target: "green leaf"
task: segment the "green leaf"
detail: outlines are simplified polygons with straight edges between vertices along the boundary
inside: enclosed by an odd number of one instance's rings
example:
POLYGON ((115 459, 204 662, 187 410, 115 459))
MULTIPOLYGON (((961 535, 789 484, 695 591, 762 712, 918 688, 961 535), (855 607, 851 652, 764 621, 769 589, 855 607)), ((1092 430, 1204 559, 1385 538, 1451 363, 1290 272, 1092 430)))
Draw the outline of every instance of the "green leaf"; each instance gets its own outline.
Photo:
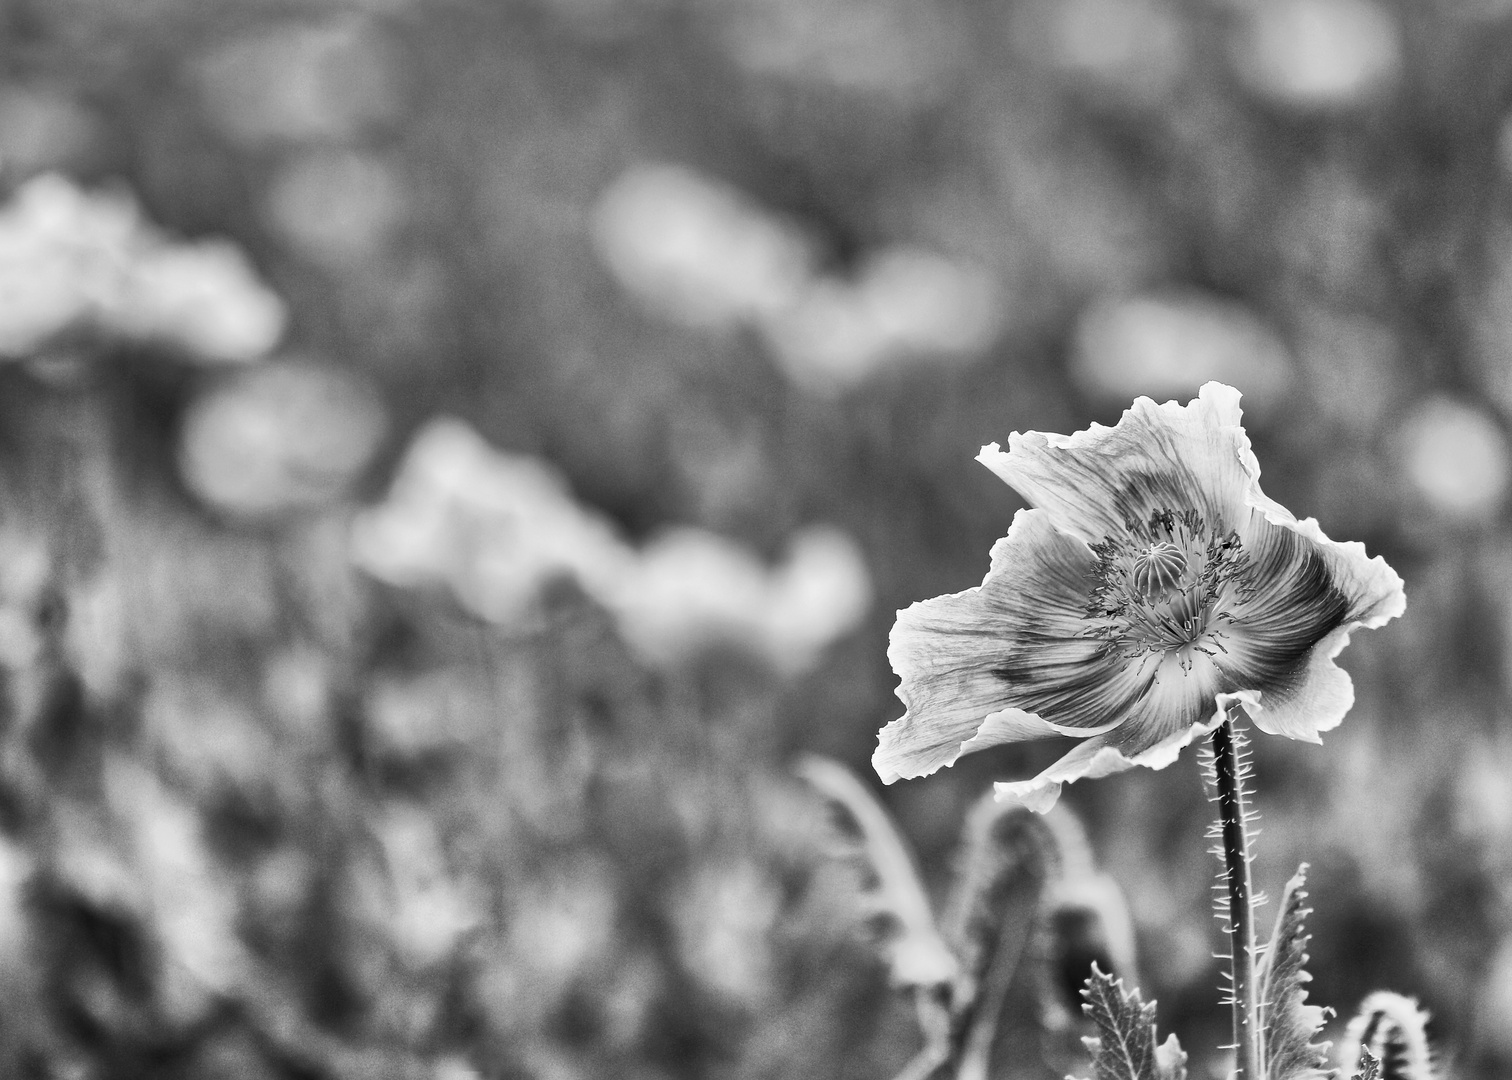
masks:
POLYGON ((1307 894, 1304 888, 1307 867, 1304 863, 1286 886, 1271 941, 1260 964, 1261 1021, 1266 1080, 1328 1080, 1333 1074, 1327 1064, 1327 1045, 1311 1041, 1324 1024, 1328 1013, 1322 1008, 1306 1004, 1305 984, 1312 978, 1305 970, 1307 936, 1303 921, 1311 909, 1304 906, 1307 894))
POLYGON ((1082 992, 1086 1002, 1084 1009, 1098 1027, 1099 1035, 1084 1040, 1092 1056, 1093 1080, 1186 1080, 1186 1058, 1174 1034, 1157 1048, 1155 1026, 1155 1003, 1143 1004, 1138 990, 1125 991, 1121 981, 1095 967, 1082 992))

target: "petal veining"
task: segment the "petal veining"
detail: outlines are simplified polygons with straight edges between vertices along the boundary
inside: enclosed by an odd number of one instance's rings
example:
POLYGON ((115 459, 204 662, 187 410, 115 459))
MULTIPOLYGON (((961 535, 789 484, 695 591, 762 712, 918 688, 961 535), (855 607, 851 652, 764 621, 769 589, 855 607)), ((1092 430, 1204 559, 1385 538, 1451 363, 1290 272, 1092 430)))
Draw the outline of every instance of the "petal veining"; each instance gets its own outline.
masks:
POLYGON ((1227 666, 1241 685, 1268 692, 1287 691, 1300 674, 1300 662, 1317 642, 1343 624, 1350 614, 1350 598, 1338 587, 1328 561, 1317 546, 1290 530, 1265 522, 1253 528, 1247 548, 1250 558, 1244 594, 1229 609, 1233 617, 1226 630, 1227 666))
POLYGON ((978 457, 1031 503, 993 550, 991 568, 981 587, 914 605, 900 614, 888 648, 907 712, 882 731, 873 765, 886 781, 929 773, 985 746, 1060 733, 1082 740, 1067 755, 1032 780, 998 784, 999 793, 1041 810, 1053 803, 1064 783, 1139 766, 1161 768, 1241 706, 1262 730, 1310 742, 1340 722, 1354 701, 1350 677, 1333 662, 1355 628, 1380 626, 1405 610, 1402 581, 1380 557, 1368 558, 1361 544, 1330 541, 1313 518, 1299 519, 1259 490, 1259 465, 1241 425, 1237 390, 1211 382, 1186 406, 1138 399, 1114 428, 1095 425, 1072 436, 1013 433, 1007 454, 992 443, 978 457))
POLYGON ((1101 692, 1117 675, 1116 667, 1099 661, 1100 646, 1080 633, 1094 558, 1084 543, 1055 529, 1043 511, 1023 510, 1016 515, 1008 534, 993 547, 991 568, 982 586, 915 604, 901 612, 891 634, 888 656, 901 681, 898 692, 908 711, 883 729, 872 763, 885 780, 925 775, 955 761, 968 741, 973 748, 1070 731, 1090 735, 1117 721, 1101 692))
POLYGON ((1174 762, 1186 746, 1210 733, 1224 718, 1234 704, 1252 704, 1253 696, 1247 692, 1220 694, 1213 701, 1213 714, 1140 747, 1137 743, 1118 744, 1117 736, 1124 734, 1124 729, 1085 740, 1052 765, 1030 780, 994 783, 997 800, 1016 799, 1032 810, 1043 813, 1055 804, 1064 785, 1079 779, 1104 777, 1139 766, 1159 770, 1174 762))
POLYGON ((1012 433, 1006 454, 995 443, 984 447, 978 458, 1033 505, 1048 510, 1057 525, 1092 544, 1121 530, 1129 520, 1140 520, 1161 507, 1194 508, 1212 524, 1235 519, 1246 507, 1245 494, 1259 473, 1240 422, 1239 393, 1230 387, 1210 382, 1201 389, 1199 398, 1184 406, 1171 402, 1159 405, 1148 398, 1138 398, 1114 428, 1096 424, 1070 437, 1036 432, 1012 433))
POLYGON ((1262 731, 1308 742, 1320 743, 1319 733, 1338 726, 1354 703, 1354 692, 1351 677, 1333 661, 1347 644, 1354 625, 1350 624, 1337 629, 1316 644, 1302 665, 1298 676, 1285 688, 1261 692, 1258 703, 1246 705, 1246 712, 1262 731))

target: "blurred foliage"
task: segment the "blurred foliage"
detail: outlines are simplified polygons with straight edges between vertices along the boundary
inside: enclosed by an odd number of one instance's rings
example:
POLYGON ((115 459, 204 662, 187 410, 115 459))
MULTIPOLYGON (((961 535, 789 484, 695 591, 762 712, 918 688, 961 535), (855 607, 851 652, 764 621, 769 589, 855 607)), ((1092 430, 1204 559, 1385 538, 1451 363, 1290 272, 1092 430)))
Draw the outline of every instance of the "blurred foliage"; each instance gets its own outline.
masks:
MULTIPOLYGON (((1263 739, 1254 750, 1265 833, 1255 874, 1274 889, 1304 857, 1313 864, 1312 995, 1345 1013, 1380 984, 1417 997, 1456 1076, 1495 1077, 1512 1067, 1512 535, 1506 509, 1512 393, 1512 7, 1502 0, 510 0, 7 0, 0 8, 0 349, 0 670, 5 704, 0 746, 0 1072, 21 1077, 871 1077, 892 1075, 919 1050, 918 1024, 856 932, 859 885, 824 855, 821 805, 788 771, 800 750, 864 766, 878 727, 897 712, 884 646, 894 608, 977 583, 1017 500, 970 458, 1015 428, 1066 431, 1114 418, 1132 393, 1181 396, 1209 377, 1239 385, 1269 494, 1391 560, 1409 584, 1409 614, 1349 650, 1358 704, 1322 749, 1263 739), (440 429, 477 442, 476 473, 445 468, 415 494, 417 437, 440 429)), ((1128 890, 1145 996, 1192 1052, 1225 1041, 1207 907, 1206 806, 1193 764, 1073 790, 1103 867, 1128 890)), ((962 819, 990 780, 1037 770, 1057 748, 1016 746, 884 793, 932 888, 943 887, 962 819)))

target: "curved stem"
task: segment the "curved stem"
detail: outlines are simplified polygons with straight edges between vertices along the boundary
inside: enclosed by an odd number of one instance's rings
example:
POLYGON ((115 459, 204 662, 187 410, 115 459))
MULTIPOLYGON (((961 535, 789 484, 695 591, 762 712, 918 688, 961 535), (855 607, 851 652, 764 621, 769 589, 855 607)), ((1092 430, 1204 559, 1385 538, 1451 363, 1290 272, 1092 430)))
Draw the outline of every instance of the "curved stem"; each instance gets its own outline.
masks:
POLYGON ((1225 866, 1228 905, 1234 1042, 1237 1056, 1235 1080, 1265 1080, 1261 1050, 1253 902, 1243 773, 1238 754, 1238 736, 1230 717, 1214 730, 1212 737, 1215 782, 1219 815, 1219 830, 1225 866))

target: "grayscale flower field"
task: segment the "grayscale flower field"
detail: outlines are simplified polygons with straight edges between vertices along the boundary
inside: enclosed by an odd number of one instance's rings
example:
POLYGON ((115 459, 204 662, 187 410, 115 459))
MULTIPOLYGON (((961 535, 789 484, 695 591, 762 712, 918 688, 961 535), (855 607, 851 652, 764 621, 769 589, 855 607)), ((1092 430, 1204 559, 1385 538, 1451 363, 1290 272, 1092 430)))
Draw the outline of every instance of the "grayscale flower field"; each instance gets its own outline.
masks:
POLYGON ((1498 1080, 1512 1072, 1512 189, 1512 3, 1495 0, 10 0, 0 5, 0 813, 0 1077, 43 1080, 1226 1080, 1498 1080))

